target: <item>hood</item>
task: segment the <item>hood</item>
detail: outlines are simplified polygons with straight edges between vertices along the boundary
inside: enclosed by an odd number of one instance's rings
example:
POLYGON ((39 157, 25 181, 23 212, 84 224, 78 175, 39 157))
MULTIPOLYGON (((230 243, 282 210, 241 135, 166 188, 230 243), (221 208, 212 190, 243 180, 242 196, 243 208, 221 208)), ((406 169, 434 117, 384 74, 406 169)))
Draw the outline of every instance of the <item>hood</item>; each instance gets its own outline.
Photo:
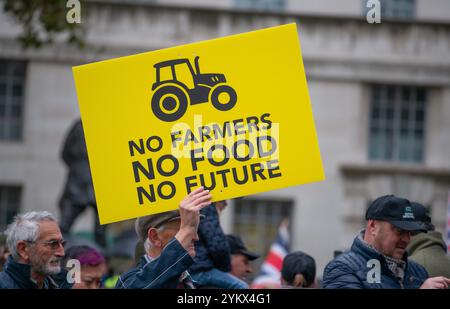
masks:
POLYGON ((417 251, 420 250, 431 247, 436 246, 442 247, 445 251, 446 250, 446 246, 441 233, 436 231, 430 231, 427 233, 421 233, 416 235, 412 237, 410 242, 407 248, 407 252, 411 255, 417 251))

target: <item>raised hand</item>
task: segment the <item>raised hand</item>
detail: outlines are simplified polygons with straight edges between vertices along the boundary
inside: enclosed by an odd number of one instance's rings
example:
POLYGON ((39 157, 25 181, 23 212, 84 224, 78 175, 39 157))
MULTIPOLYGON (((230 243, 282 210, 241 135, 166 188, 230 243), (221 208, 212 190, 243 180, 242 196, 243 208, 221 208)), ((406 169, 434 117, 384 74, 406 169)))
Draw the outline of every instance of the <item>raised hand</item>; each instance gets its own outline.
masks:
POLYGON ((205 190, 202 186, 193 191, 184 198, 181 202, 179 206, 180 216, 181 220, 180 229, 176 236, 175 236, 184 248, 187 249, 192 245, 192 241, 198 239, 197 232, 198 227, 200 218, 200 210, 205 207, 211 204, 211 199, 212 197, 209 190, 205 190))

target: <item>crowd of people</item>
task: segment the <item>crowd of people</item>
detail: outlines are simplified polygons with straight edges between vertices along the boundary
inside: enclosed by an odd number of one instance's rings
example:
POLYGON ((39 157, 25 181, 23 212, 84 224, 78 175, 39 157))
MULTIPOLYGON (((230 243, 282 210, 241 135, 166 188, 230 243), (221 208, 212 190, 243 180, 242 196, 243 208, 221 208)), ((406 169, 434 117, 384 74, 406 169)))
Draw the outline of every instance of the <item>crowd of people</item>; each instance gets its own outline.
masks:
MULTIPOLYGON (((136 263, 131 269, 111 279, 106 279, 107 269, 107 258, 96 249, 85 245, 65 248, 65 241, 57 220, 53 214, 45 211, 33 211, 17 215, 8 227, 2 240, 4 244, 0 246, 0 289, 85 289, 111 287, 119 289, 202 288, 249 289, 247 278, 253 271, 252 262, 260 257, 257 253, 249 251, 239 235, 225 235, 220 224, 220 213, 227 205, 226 201, 211 203, 212 196, 210 192, 200 187, 189 194, 180 202, 177 210, 136 218, 135 229, 139 239, 136 245, 136 263)), ((350 249, 336 256, 325 268, 320 287, 316 279, 316 266, 314 258, 302 251, 291 252, 284 257, 281 270, 280 287, 285 288, 355 288, 372 289, 387 288, 426 289, 447 289, 450 283, 450 259, 446 253, 446 247, 441 233, 437 232, 426 209, 423 205, 392 195, 386 195, 373 200, 366 213, 366 226, 356 236, 350 249)))

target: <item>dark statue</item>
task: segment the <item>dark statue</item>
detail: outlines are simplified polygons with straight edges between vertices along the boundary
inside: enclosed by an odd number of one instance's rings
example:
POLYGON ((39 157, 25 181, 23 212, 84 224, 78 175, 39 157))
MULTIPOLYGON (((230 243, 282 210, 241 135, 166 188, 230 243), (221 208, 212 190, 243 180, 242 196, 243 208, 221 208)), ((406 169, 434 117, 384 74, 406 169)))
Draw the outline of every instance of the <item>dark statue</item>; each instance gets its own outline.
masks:
POLYGON ((98 215, 95 196, 93 187, 83 129, 82 124, 79 118, 71 128, 65 140, 61 156, 68 168, 68 176, 64 190, 59 203, 61 214, 61 219, 60 226, 62 234, 68 234, 76 218, 88 207, 93 207, 95 215, 95 226, 94 230, 95 240, 98 244, 105 248, 106 246, 106 225, 100 225, 98 215))

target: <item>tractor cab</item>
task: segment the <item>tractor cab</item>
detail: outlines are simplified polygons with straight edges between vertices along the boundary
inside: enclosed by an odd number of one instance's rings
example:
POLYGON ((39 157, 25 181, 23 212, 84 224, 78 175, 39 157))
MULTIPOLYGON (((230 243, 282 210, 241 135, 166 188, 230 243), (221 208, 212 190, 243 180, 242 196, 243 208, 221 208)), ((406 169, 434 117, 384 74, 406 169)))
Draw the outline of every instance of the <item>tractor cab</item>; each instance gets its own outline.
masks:
POLYGON ((156 80, 152 87, 152 91, 162 84, 172 82, 179 82, 185 84, 190 84, 194 85, 193 78, 196 74, 192 67, 192 66, 188 59, 177 59, 175 60, 170 60, 158 63, 154 65, 156 72, 156 80), (186 81, 185 77, 189 77, 186 81), (179 75, 177 77, 177 70, 179 75))
POLYGON ((152 85, 152 90, 164 83, 171 82, 175 82, 183 84, 189 89, 193 89, 199 85, 204 85, 212 87, 219 83, 226 83, 225 75, 214 73, 200 74, 199 57, 197 56, 194 61, 195 63, 195 70, 188 59, 185 58, 161 62, 154 65, 156 72, 156 82, 152 85))
POLYGON ((195 69, 188 58, 177 59, 160 62, 154 65, 156 73, 156 80, 152 86, 153 93, 152 100, 152 109, 154 113, 160 120, 167 121, 175 121, 183 116, 188 106, 210 101, 214 107, 219 110, 224 111, 231 109, 236 104, 237 96, 233 88, 226 84, 226 79, 224 74, 214 73, 208 73, 204 74, 200 73, 199 60, 198 55, 194 61, 195 69))

